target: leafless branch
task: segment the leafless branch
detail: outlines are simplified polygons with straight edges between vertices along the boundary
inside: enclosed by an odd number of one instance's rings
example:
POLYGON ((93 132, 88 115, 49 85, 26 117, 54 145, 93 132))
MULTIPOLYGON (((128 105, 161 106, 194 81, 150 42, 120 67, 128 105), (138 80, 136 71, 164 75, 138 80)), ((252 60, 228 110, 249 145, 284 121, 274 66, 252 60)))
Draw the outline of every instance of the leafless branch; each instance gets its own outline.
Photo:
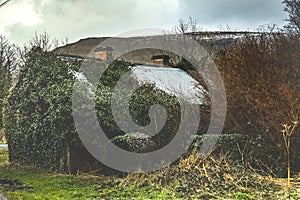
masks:
POLYGON ((4 1, 4 2, 0 4, 0 8, 1 7, 5 5, 10 1, 12 0, 8 0, 4 1))

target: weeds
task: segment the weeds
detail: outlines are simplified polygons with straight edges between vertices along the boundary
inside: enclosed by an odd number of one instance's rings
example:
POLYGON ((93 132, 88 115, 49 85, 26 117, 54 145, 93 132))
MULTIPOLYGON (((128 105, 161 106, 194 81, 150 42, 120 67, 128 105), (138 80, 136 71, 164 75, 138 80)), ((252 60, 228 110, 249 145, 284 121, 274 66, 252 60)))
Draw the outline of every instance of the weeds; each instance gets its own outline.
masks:
POLYGON ((287 158, 286 157, 287 161, 287 187, 290 188, 291 168, 291 159, 290 154, 291 142, 291 138, 299 124, 299 112, 294 115, 293 114, 293 119, 291 123, 287 124, 282 124, 283 128, 281 131, 284 141, 287 158))
POLYGON ((134 185, 139 187, 146 186, 153 186, 159 189, 163 188, 167 188, 175 193, 179 193, 184 197, 192 197, 197 198, 202 195, 208 196, 212 198, 215 196, 223 196, 229 193, 239 192, 244 193, 242 192, 248 193, 252 191, 263 191, 275 186, 269 181, 269 177, 265 177, 259 174, 252 168, 250 166, 246 167, 241 165, 239 161, 230 161, 228 154, 222 152, 217 156, 210 155, 204 158, 201 158, 200 153, 195 149, 189 156, 180 160, 176 165, 167 167, 164 169, 153 173, 131 174, 129 175, 121 181, 119 186, 122 187, 130 185, 134 185))

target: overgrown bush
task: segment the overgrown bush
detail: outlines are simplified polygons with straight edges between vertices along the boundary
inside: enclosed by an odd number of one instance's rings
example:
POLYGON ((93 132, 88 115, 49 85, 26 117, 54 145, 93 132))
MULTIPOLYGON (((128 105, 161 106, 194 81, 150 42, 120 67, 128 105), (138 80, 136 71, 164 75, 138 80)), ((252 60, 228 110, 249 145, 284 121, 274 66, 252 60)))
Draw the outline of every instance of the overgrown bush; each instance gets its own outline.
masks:
MULTIPOLYGON (((33 48, 27 55, 26 62, 20 73, 18 81, 15 86, 10 92, 4 115, 5 117, 5 125, 9 148, 10 161, 33 165, 39 167, 57 170, 70 170, 75 173, 78 169, 88 170, 101 167, 103 166, 93 158, 82 144, 75 129, 74 121, 72 115, 72 98, 73 86, 75 82, 75 76, 79 69, 81 62, 71 59, 58 58, 53 52, 45 52, 39 48, 33 48)), ((178 127, 178 121, 180 118, 178 102, 175 97, 169 95, 155 88, 154 85, 145 85, 138 89, 131 98, 130 105, 130 112, 135 122, 140 125, 147 125, 149 122, 149 109, 152 104, 160 104, 165 106, 168 115, 166 124, 160 133, 152 138, 157 144, 166 144, 176 132, 178 127)), ((130 70, 129 63, 121 61, 116 61, 109 66, 99 81, 96 92, 96 111, 100 125, 104 130, 109 139, 122 135, 127 134, 118 127, 114 120, 111 109, 111 95, 116 84, 122 75, 130 70)), ((84 74, 89 81, 95 83, 98 77, 93 76, 95 69, 104 69, 106 63, 91 60, 84 64, 91 64, 91 69, 84 74)))
MULTIPOLYGON (((150 123, 149 110, 151 106, 155 104, 159 104, 164 106, 167 112, 167 116, 166 123, 161 131, 153 138, 158 144, 163 145, 167 144, 173 137, 176 133, 179 127, 180 121, 180 109, 179 104, 176 100, 176 98, 170 96, 156 89, 152 86, 144 86, 139 89, 132 97, 132 101, 130 102, 130 106, 129 110, 133 120, 137 125, 142 126, 148 125, 150 123)), ((110 138, 120 135, 126 134, 118 127, 114 120, 113 116, 111 112, 110 101, 110 97, 103 97, 98 96, 98 101, 96 102, 98 118, 100 123, 104 129, 106 134, 110 138), (107 100, 110 102, 103 102, 103 100, 107 100)), ((126 121, 124 118, 124 124, 126 121)))
POLYGON ((23 66, 15 86, 10 92, 4 115, 5 119, 6 136, 8 141, 9 149, 9 156, 11 161, 19 162, 45 168, 58 169, 65 163, 67 147, 66 135, 71 135, 75 137, 75 130, 73 120, 71 114, 71 97, 74 78, 72 71, 77 70, 78 66, 71 62, 65 62, 59 59, 51 52, 45 52, 38 48, 33 48, 27 55, 27 63, 23 66))
POLYGON ((233 195, 237 192, 250 194, 260 190, 260 194, 254 199, 267 198, 271 198, 272 194, 269 193, 270 190, 274 190, 275 186, 270 182, 266 176, 262 176, 249 166, 244 165, 238 160, 228 159, 230 155, 219 146, 219 153, 206 156, 202 158, 197 149, 187 156, 182 158, 175 164, 158 171, 150 173, 134 174, 129 175, 119 183, 120 187, 123 187, 129 184, 138 187, 148 186, 162 188, 167 188, 174 192, 178 192, 181 196, 177 198, 206 199, 216 199, 220 196, 224 197, 230 191, 233 195))
MULTIPOLYGON (((300 109, 300 99, 299 95, 300 87, 300 50, 300 45, 299 38, 281 33, 261 33, 263 34, 252 36, 246 36, 227 49, 225 55, 220 55, 216 61, 220 67, 223 75, 227 93, 228 111, 224 131, 229 133, 234 132, 240 133, 247 136, 252 145, 248 149, 252 159, 253 164, 263 166, 269 168, 282 175, 282 170, 285 161, 283 152, 284 148, 281 132, 281 125, 290 122, 293 117, 300 109)), ((300 170, 298 165, 296 169, 296 162, 299 162, 299 149, 299 135, 293 139, 298 145, 293 145, 293 153, 294 170, 300 170)))
MULTIPOLYGON (((242 149, 238 149, 242 155, 244 165, 248 162, 259 168, 275 170, 278 174, 282 173, 284 160, 283 142, 280 132, 280 125, 289 122, 292 116, 299 111, 299 97, 300 85, 299 78, 300 54, 298 50, 300 46, 299 39, 282 34, 263 34, 254 36, 247 35, 218 55, 216 61, 223 75, 228 97, 228 111, 224 129, 224 133, 235 133, 242 134, 246 139, 242 149)), ((11 160, 46 168, 57 169, 69 168, 69 164, 75 171, 83 166, 90 168, 99 167, 99 163, 91 156, 82 144, 76 132, 72 115, 72 94, 75 78, 74 73, 78 71, 81 63, 75 60, 58 58, 55 54, 34 47, 27 55, 26 62, 21 71, 15 87, 11 90, 5 110, 5 125, 11 160)), ((151 139, 160 146, 167 144, 172 138, 176 132, 180 123, 180 107, 177 99, 157 89, 151 83, 141 87, 132 95, 129 110, 135 123, 144 126, 150 123, 149 112, 150 106, 156 104, 163 105, 168 113, 167 122, 163 129, 151 139)), ((85 75, 90 82, 97 83, 96 90, 96 113, 100 124, 109 139, 128 134, 124 132, 119 128, 114 120, 111 108, 111 99, 113 91, 119 79, 130 70, 130 64, 123 61, 114 61, 103 74, 99 81, 94 70, 103 70, 107 63, 90 61, 91 67, 85 75)), ((296 166, 299 155, 298 148, 293 148, 292 153, 294 166, 296 166)), ((183 67, 189 64, 184 62, 183 67)), ((294 143, 298 144, 295 137, 294 143)), ((191 74, 191 70, 186 70, 191 74)))

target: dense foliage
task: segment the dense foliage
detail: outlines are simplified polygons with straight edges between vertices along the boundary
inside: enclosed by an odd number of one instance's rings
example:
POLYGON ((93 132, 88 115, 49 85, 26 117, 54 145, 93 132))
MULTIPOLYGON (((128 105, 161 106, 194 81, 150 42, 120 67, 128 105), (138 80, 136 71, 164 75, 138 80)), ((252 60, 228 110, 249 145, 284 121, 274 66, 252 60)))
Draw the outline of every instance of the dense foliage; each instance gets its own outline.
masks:
MULTIPOLYGON (((72 96, 73 86, 75 82, 75 75, 78 71, 80 66, 80 62, 72 59, 66 59, 58 58, 53 52, 45 52, 39 48, 33 48, 28 54, 26 60, 27 60, 20 73, 18 81, 9 96, 4 115, 5 119, 6 136, 7 136, 9 147, 10 160, 40 167, 58 170, 70 170, 75 171, 83 168, 88 169, 99 167, 99 163, 93 159, 82 144, 75 129, 74 122, 72 116, 72 96)), ((176 132, 179 118, 179 105, 175 98, 157 89, 152 85, 144 85, 133 94, 130 103, 130 112, 133 116, 133 120, 138 124, 145 125, 150 122, 148 115, 150 106, 157 103, 165 106, 168 113, 167 123, 159 134, 152 139, 162 144, 166 144, 176 132)), ((114 120, 111 110, 111 96, 116 83, 120 77, 130 69, 129 64, 122 61, 116 61, 110 65, 101 78, 96 91, 96 107, 98 119, 108 138, 112 139, 113 137, 126 134, 117 125, 114 120)), ((96 79, 93 75, 93 65, 97 65, 98 69, 104 67, 106 63, 100 62, 87 61, 91 68, 84 74, 90 82, 94 83, 96 79)))
POLYGON ((66 154, 66 146, 65 135, 74 135, 75 131, 71 113, 71 97, 74 78, 72 72, 77 67, 70 62, 65 62, 59 59, 51 52, 44 52, 39 48, 34 48, 27 54, 27 62, 22 68, 18 81, 10 94, 6 108, 4 113, 5 119, 6 136, 8 140, 10 160, 41 167, 57 169, 63 164, 66 154))
MULTIPOLYGON (((167 94, 156 88, 151 84, 146 84, 138 89, 132 94, 131 99, 129 106, 129 110, 133 121, 140 126, 144 126, 150 123, 149 110, 152 105, 157 104, 164 106, 167 112, 167 120, 165 125, 163 129, 153 138, 157 142, 162 144, 166 144, 175 135, 178 128, 180 117, 180 110, 179 103, 176 98, 167 94)), ((117 82, 121 77, 123 75, 130 70, 130 66, 128 63, 118 62, 111 64, 101 78, 96 92, 97 97, 96 102, 96 108, 99 120, 100 123, 108 137, 108 138, 112 138, 116 136, 125 134, 117 125, 114 120, 111 108, 111 98, 112 94, 117 82)), ((122 88, 122 94, 127 92, 126 88, 122 88)), ((125 122, 129 119, 124 119, 125 122)))
MULTIPOLYGON (((239 150, 244 163, 248 162, 260 169, 270 169, 280 175, 284 175, 285 155, 284 143, 281 132, 281 124, 287 124, 293 121, 295 116, 299 114, 299 54, 297 50, 300 48, 299 38, 281 33, 262 34, 253 36, 246 35, 216 55, 216 62, 219 66, 223 76, 227 92, 228 111, 224 129, 224 133, 237 133, 246 136, 245 148, 239 150)), ((5 127, 10 149, 10 160, 47 168, 59 169, 70 168, 76 170, 85 165, 85 169, 96 168, 100 166, 87 151, 80 141, 75 129, 72 114, 72 91, 75 78, 74 74, 78 71, 81 63, 73 59, 63 59, 50 52, 45 52, 38 48, 34 48, 27 54, 26 63, 21 70, 17 84, 11 91, 5 111, 5 127)), ((111 108, 111 100, 112 94, 119 79, 126 73, 130 71, 132 64, 121 61, 116 61, 109 65, 99 80, 97 71, 105 69, 108 64, 104 62, 89 60, 86 64, 91 68, 83 73, 91 83, 96 83, 96 113, 100 124, 109 139, 129 134, 121 130, 114 120, 111 108)), ((167 144, 172 138, 178 129, 180 117, 180 107, 177 99, 157 89, 150 83, 139 88, 131 97, 129 108, 130 113, 134 122, 139 125, 144 126, 150 123, 149 110, 151 105, 158 104, 163 105, 168 113, 167 122, 162 130, 150 139, 160 146, 167 144)), ((292 146, 291 150, 293 170, 298 170, 297 166, 299 162, 299 135, 295 134, 292 139, 292 146)), ((190 65, 186 62, 182 62, 178 67, 185 69, 201 83, 201 78, 193 75, 194 71, 189 69, 190 65)), ((126 88, 121 90, 126 94, 126 88)))

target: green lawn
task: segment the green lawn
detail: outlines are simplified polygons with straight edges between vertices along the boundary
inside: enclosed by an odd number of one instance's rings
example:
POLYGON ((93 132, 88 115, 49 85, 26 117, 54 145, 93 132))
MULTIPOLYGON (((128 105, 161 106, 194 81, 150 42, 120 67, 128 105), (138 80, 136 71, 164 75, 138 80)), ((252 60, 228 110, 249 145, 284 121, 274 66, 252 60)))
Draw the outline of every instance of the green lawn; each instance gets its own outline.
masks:
POLYGON ((111 177, 87 175, 74 175, 50 173, 44 170, 33 169, 28 167, 22 167, 10 164, 8 164, 8 159, 7 150, 0 149, 0 179, 18 180, 24 184, 22 186, 18 185, 8 186, 9 185, 0 186, 0 190, 10 199, 65 199, 98 199, 117 198, 122 199, 133 198, 142 199, 149 198, 162 199, 175 197, 171 192, 172 191, 158 189, 154 187, 148 186, 138 188, 130 186, 122 187, 118 187, 120 180, 115 177, 111 177))
MULTIPOLYGON (((8 163, 8 152, 4 149, 0 149, 0 191, 6 195, 10 199, 52 199, 126 199, 184 199, 188 198, 193 199, 243 199, 247 200, 256 199, 288 199, 287 189, 283 187, 268 188, 263 191, 250 190, 244 191, 232 191, 218 193, 218 187, 210 192, 208 191, 202 193, 200 188, 196 193, 190 194, 184 194, 176 189, 176 183, 172 183, 165 185, 161 185, 158 183, 149 181, 148 184, 139 184, 143 178, 143 176, 136 180, 134 176, 122 178, 101 176, 97 176, 90 174, 73 175, 65 174, 59 174, 47 171, 24 166, 19 166, 15 164, 8 163)), ((300 190, 293 189, 291 193, 291 199, 300 199, 300 190)))

